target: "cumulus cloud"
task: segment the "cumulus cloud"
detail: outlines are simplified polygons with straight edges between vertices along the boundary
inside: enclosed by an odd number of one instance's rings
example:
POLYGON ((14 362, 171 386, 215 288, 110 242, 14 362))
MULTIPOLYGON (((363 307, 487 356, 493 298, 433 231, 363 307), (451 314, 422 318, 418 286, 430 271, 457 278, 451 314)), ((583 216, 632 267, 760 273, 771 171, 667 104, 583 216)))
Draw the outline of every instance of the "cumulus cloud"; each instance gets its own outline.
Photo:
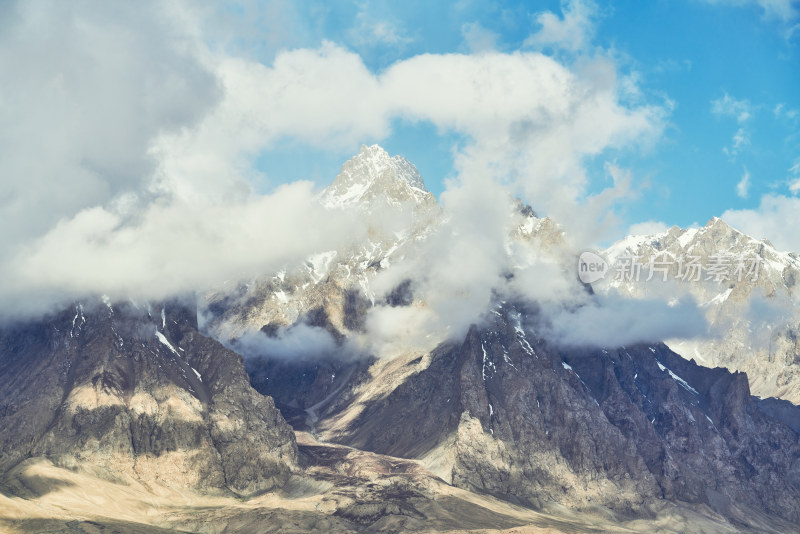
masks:
POLYGON ((752 5, 757 6, 762 9, 765 16, 769 18, 775 18, 785 22, 790 22, 798 17, 798 12, 796 4, 793 0, 702 0, 708 3, 724 6, 743 6, 752 5))
POLYGON ((399 308, 378 305, 369 311, 367 320, 369 349, 382 353, 390 352, 395 348, 430 348, 448 337, 457 338, 464 334, 469 325, 478 320, 490 304, 495 291, 504 286, 503 272, 509 267, 506 249, 509 228, 514 212, 509 193, 486 176, 466 178, 463 183, 449 187, 441 196, 441 203, 446 219, 402 261, 393 264, 391 268, 380 273, 372 287, 378 294, 386 294, 405 280, 411 280, 411 288, 417 301, 411 306, 399 308))
POLYGON ((598 296, 581 306, 571 309, 559 308, 548 310, 540 327, 547 338, 562 346, 583 346, 608 347, 658 341, 671 338, 691 338, 704 335, 707 329, 706 320, 695 302, 687 298, 669 304, 662 300, 652 300, 623 298, 611 293, 607 295, 598 296))
POLYGON ((233 277, 252 276, 254 272, 298 260, 314 250, 359 235, 359 222, 315 208, 311 184, 298 182, 265 196, 254 193, 250 184, 255 172, 247 157, 273 139, 256 128, 236 128, 246 123, 241 100, 256 98, 258 90, 244 80, 232 80, 223 57, 216 57, 186 35, 188 31, 162 4, 145 2, 133 9, 124 6, 27 2, 6 6, 6 26, 0 34, 0 63, 4 64, 0 129, 0 216, 6 225, 0 244, 0 309, 3 314, 34 313, 83 295, 105 293, 117 297, 159 298, 233 277))
POLYGON ((768 238, 779 250, 800 252, 800 236, 796 230, 800 225, 800 198, 773 194, 763 195, 758 207, 753 209, 729 210, 723 213, 722 218, 732 226, 756 238, 768 238))
MULTIPOLYGON (((455 177, 440 198, 448 222, 428 239, 418 261, 395 273, 414 274, 416 287, 425 295, 425 304, 403 319, 395 316, 412 312, 377 308, 369 323, 388 340, 402 334, 391 330, 395 324, 424 324, 420 331, 457 332, 484 311, 509 267, 505 248, 514 213, 512 199, 517 193, 532 201, 537 211, 561 221, 577 243, 593 243, 618 223, 613 214, 616 203, 636 193, 632 175, 613 165, 606 167, 611 186, 590 196, 583 161, 608 149, 634 146, 659 135, 666 111, 658 106, 627 103, 631 80, 622 83, 614 61, 598 51, 570 64, 534 51, 503 53, 485 49, 479 54, 424 54, 393 62, 380 73, 371 72, 359 55, 333 43, 279 52, 269 64, 228 53, 205 42, 191 7, 175 10, 156 3, 133 9, 70 4, 52 12, 36 2, 14 4, 12 31, 1 34, 3 61, 11 67, 4 80, 3 99, 14 97, 15 106, 1 106, 0 137, 14 141, 2 145, 0 210, 15 231, 4 234, 0 257, 0 309, 17 314, 22 301, 32 309, 90 294, 155 298, 277 269, 321 250, 338 248, 363 237, 366 224, 343 213, 324 212, 315 202, 311 184, 299 181, 263 195, 251 185, 263 179, 253 162, 261 152, 286 139, 327 150, 345 150, 367 139, 387 138, 396 119, 430 123, 443 132, 457 132, 466 140, 455 149, 455 177)), ((541 30, 529 44, 560 46, 578 53, 591 33, 592 5, 574 1, 564 6, 564 18, 540 13, 541 30)), ((536 261, 520 272, 529 293, 553 298, 573 286, 532 282, 553 267, 536 261)))
POLYGON ((36 311, 51 301, 62 302, 88 295, 106 294, 115 299, 130 297, 154 299, 210 286, 227 279, 240 280, 278 269, 287 262, 300 262, 312 251, 335 245, 343 246, 347 235, 354 239, 363 238, 365 233, 359 233, 357 222, 340 213, 330 213, 317 206, 310 182, 298 182, 280 188, 272 195, 255 197, 246 201, 216 205, 192 205, 181 203, 153 203, 133 219, 126 219, 116 210, 99 207, 86 208, 70 219, 62 220, 42 237, 24 245, 0 271, 5 280, 13 280, 15 284, 4 284, 0 290, 0 300, 18 303, 7 312, 18 313, 27 306, 36 311))
POLYGON ((185 197, 184 191, 194 192, 197 182, 224 183, 222 177, 230 176, 233 184, 241 173, 243 155, 257 152, 284 137, 323 148, 358 146, 363 139, 389 136, 393 119, 430 122, 440 130, 457 132, 469 139, 454 157, 458 179, 451 188, 469 181, 471 176, 491 177, 487 184, 502 184, 532 200, 539 211, 574 225, 576 234, 597 228, 590 217, 609 212, 615 202, 630 192, 630 181, 621 169, 609 168, 614 185, 609 191, 589 199, 583 159, 613 147, 624 147, 654 138, 660 133, 665 111, 657 106, 628 107, 620 101, 620 89, 613 61, 601 56, 573 68, 539 53, 425 54, 398 61, 379 74, 371 73, 358 55, 330 42, 315 50, 301 49, 278 54, 272 67, 232 58, 222 58, 216 65, 227 98, 197 128, 161 137, 155 148, 162 162, 158 176, 165 189, 185 197), (575 213, 587 214, 585 225, 575 213))
POLYGON ((645 222, 636 223, 630 226, 627 232, 627 235, 649 235, 661 233, 666 231, 670 228, 667 224, 659 221, 643 221, 645 222))
POLYGON ((562 17, 548 11, 537 14, 535 18, 536 23, 540 26, 539 31, 531 35, 526 41, 525 45, 539 48, 547 46, 552 46, 575 52, 584 48, 591 38, 594 28, 594 19, 597 13, 597 8, 593 1, 586 0, 561 0, 562 17))
POLYGON ((64 217, 72 216, 87 206, 104 204, 122 193, 143 188, 156 163, 147 150, 153 135, 193 126, 221 97, 213 75, 190 54, 173 43, 180 38, 169 24, 160 20, 155 5, 101 5, 21 2, 5 4, 3 29, 0 33, 0 63, 3 67, 0 107, 0 214, 5 228, 0 255, 13 250, 18 240, 35 237, 64 217))

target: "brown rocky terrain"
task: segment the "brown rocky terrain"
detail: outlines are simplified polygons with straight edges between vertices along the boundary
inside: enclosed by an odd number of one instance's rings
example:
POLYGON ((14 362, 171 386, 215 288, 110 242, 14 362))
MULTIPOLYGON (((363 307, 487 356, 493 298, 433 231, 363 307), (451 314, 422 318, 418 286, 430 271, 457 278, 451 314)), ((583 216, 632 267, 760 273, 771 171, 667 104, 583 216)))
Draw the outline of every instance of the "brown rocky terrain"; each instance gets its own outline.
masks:
POLYGON ((0 334, 0 445, 0 471, 5 472, 32 457, 46 458, 58 466, 68 468, 86 467, 104 478, 132 477, 146 484, 165 482, 172 486, 202 490, 227 489, 243 496, 265 491, 284 483, 297 466, 297 452, 293 434, 270 399, 251 390, 240 356, 198 333, 193 309, 176 304, 155 307, 96 302, 65 311, 42 321, 8 328, 0 334))
MULTIPOLYGON (((560 349, 535 336, 536 308, 501 303, 482 327, 473 327, 463 341, 444 344, 429 354, 408 356, 390 362, 352 363, 273 364, 286 381, 261 380, 256 387, 275 396, 280 406, 290 406, 289 414, 297 428, 308 428, 311 423, 301 412, 314 404, 314 429, 322 439, 377 453, 418 460, 445 481, 459 487, 537 509, 555 502, 583 511, 598 506, 629 518, 647 516, 649 507, 666 499, 746 529, 800 522, 797 510, 800 494, 800 436, 790 428, 791 420, 773 413, 770 407, 750 394, 746 375, 721 369, 707 369, 686 361, 662 344, 590 350, 560 349), (283 387, 302 375, 307 387, 283 387), (340 375, 348 383, 331 388, 337 379, 340 375)), ((270 366, 262 362, 261 373, 270 366)))
POLYGON ((174 303, 160 307, 96 303, 3 333, 2 475, 0 479, 0 529, 11 532, 379 532, 435 531, 480 532, 786 532, 797 522, 797 434, 759 409, 743 375, 704 369, 682 360, 662 345, 631 347, 598 353, 560 350, 537 338, 523 321, 536 313, 519 305, 498 305, 485 325, 472 328, 462 343, 446 343, 431 353, 391 360, 315 362, 303 372, 316 377, 304 387, 285 387, 300 368, 283 366, 278 395, 287 405, 294 401, 297 427, 313 426, 314 433, 292 433, 270 399, 249 387, 241 358, 196 331, 190 308, 174 303), (320 387, 331 368, 343 379, 333 387, 320 387), (313 401, 315 419, 302 410, 313 401))
POLYGON ((169 487, 165 485, 142 485, 138 480, 122 477, 113 482, 79 470, 60 468, 41 458, 28 460, 7 473, 0 499, 0 530, 11 533, 46 532, 68 533, 259 532, 303 533, 310 532, 360 533, 365 532, 465 532, 534 534, 563 532, 576 533, 622 532, 729 533, 740 531, 719 518, 701 515, 687 507, 665 502, 657 503, 648 509, 648 518, 631 520, 601 509, 577 511, 553 504, 538 512, 487 495, 461 490, 435 477, 418 462, 379 455, 329 443, 320 443, 306 433, 298 433, 297 441, 304 474, 291 476, 280 489, 245 499, 169 487))

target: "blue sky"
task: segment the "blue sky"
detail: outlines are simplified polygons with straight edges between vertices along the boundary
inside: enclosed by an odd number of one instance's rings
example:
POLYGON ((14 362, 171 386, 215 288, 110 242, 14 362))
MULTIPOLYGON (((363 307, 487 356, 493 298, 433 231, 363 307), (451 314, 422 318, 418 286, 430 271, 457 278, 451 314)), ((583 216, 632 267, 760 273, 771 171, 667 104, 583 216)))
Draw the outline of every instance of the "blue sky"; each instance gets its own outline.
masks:
MULTIPOLYGON (((793 175, 790 169, 800 160, 800 35, 797 2, 646 1, 598 2, 584 31, 588 46, 577 52, 546 45, 538 50, 570 66, 580 62, 583 56, 603 55, 614 59, 619 75, 630 77, 637 85, 633 99, 666 109, 662 134, 649 146, 609 150, 586 159, 590 192, 604 189, 610 181, 604 167, 608 161, 632 171, 638 192, 618 210, 626 226, 647 220, 686 226, 721 215, 727 210, 756 209, 763 194, 787 194, 793 175)), ((531 49, 524 41, 542 28, 537 17, 546 12, 562 18, 572 4, 556 2, 437 2, 309 2, 297 4, 283 14, 298 30, 282 39, 244 43, 249 53, 267 65, 281 49, 319 46, 325 39, 357 53, 376 75, 396 62, 421 54, 476 53, 481 45, 505 53, 531 49)), ((389 134, 363 138, 363 144, 379 143, 391 153, 401 153, 417 165, 431 190, 438 195, 444 189, 444 178, 453 176, 452 147, 465 141, 458 132, 442 131, 431 123, 395 119, 389 134)), ((260 155, 258 164, 268 177, 267 185, 308 177, 323 185, 335 175, 344 159, 359 149, 357 145, 323 149, 286 139, 260 155)), ((537 198, 527 198, 535 207, 537 198)))

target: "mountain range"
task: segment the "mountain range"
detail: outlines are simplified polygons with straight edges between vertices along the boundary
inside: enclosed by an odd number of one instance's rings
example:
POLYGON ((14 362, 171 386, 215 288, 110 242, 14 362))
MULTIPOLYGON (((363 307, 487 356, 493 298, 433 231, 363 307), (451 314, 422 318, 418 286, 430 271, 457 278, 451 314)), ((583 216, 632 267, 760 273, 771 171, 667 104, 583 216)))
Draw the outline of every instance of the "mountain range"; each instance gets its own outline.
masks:
POLYGON ((367 241, 313 254, 305 262, 251 279, 158 303, 90 297, 39 319, 4 325, 0 335, 0 527, 12 532, 180 531, 337 532, 473 531, 488 532, 787 532, 800 530, 800 415, 797 409, 795 283, 800 260, 714 220, 704 227, 628 238, 599 253, 612 265, 633 257, 646 268, 658 259, 663 283, 620 275, 595 286, 579 283, 568 237, 558 224, 510 198, 498 282, 469 323, 437 323, 464 310, 437 307, 417 273, 452 228, 448 213, 439 207, 413 164, 374 145, 362 148, 317 200, 328 209, 355 211, 369 229, 367 241), (689 339, 644 339, 620 346, 564 343, 550 335, 554 307, 529 292, 531 265, 540 273, 561 273, 548 284, 564 286, 574 308, 612 293, 633 300, 669 296, 694 302, 707 322, 702 335, 689 339), (706 266, 721 254, 759 260, 759 277, 683 278, 677 258, 695 256, 706 266))
POLYGON ((647 282, 644 271, 640 280, 611 280, 609 285, 627 296, 643 298, 656 294, 686 295, 699 302, 709 323, 707 335, 692 339, 671 340, 670 346, 685 357, 710 367, 718 366, 746 372, 753 392, 761 397, 778 397, 796 404, 800 401, 800 380, 797 357, 800 352, 798 337, 800 322, 797 304, 798 295, 797 284, 800 279, 800 259, 795 253, 778 251, 767 239, 756 239, 728 226, 722 219, 714 218, 703 227, 686 229, 674 227, 660 234, 627 237, 604 251, 611 263, 625 255, 635 257, 642 266, 649 266, 651 260, 662 263, 668 283, 663 283, 663 271, 647 282), (695 258, 697 265, 709 267, 714 264, 725 267, 716 272, 690 273, 686 282, 682 280, 686 272, 679 276, 678 258, 695 258))

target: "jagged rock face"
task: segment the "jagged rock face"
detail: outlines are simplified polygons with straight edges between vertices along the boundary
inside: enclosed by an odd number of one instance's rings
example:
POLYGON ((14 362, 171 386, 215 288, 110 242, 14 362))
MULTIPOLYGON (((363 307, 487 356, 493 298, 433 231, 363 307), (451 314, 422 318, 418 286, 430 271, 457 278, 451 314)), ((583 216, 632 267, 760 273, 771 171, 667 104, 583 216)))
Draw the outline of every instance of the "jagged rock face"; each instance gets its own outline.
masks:
POLYGON ((750 396, 746 375, 696 366, 659 344, 604 350, 559 350, 536 337, 522 322, 532 314, 518 306, 504 305, 493 311, 488 326, 472 328, 463 342, 444 344, 428 355, 383 365, 394 368, 389 374, 378 370, 353 373, 353 383, 319 409, 318 432, 324 439, 383 454, 423 460, 427 467, 455 486, 485 492, 516 502, 537 505, 553 501, 577 507, 603 505, 624 513, 642 513, 647 504, 659 499, 690 503, 745 524, 760 513, 800 523, 800 445, 797 434, 780 421, 765 414, 758 399, 750 396), (374 383, 397 382, 388 392, 374 383))
POLYGON ((355 360, 317 359, 301 360, 264 358, 249 360, 247 367, 252 386, 260 393, 272 397, 284 418, 297 430, 316 430, 317 409, 335 398, 343 389, 351 384, 355 374, 363 373, 368 369, 370 360, 355 360))
POLYGON ((154 308, 95 302, 68 310, 41 322, 13 326, 0 332, 0 373, 4 378, 0 387, 0 472, 4 472, 28 457, 44 456, 63 466, 90 469, 110 478, 131 477, 150 483, 201 489, 227 488, 243 495, 270 489, 284 482, 297 464, 297 451, 292 432, 270 400, 251 389, 240 356, 198 333, 194 311, 175 304, 154 308))
POLYGON ((723 220, 714 218, 705 227, 685 230, 675 226, 665 233, 648 236, 632 236, 615 244, 605 252, 611 264, 625 256, 634 256, 643 265, 640 280, 611 280, 609 285, 625 294, 636 297, 664 296, 663 272, 655 272, 653 279, 647 281, 650 260, 668 263, 669 294, 689 293, 702 305, 709 324, 709 338, 702 340, 670 340, 670 347, 688 359, 694 359, 706 366, 722 366, 747 373, 753 393, 765 397, 780 397, 800 404, 800 341, 800 314, 797 283, 800 278, 800 259, 796 254, 779 252, 766 240, 759 241, 730 227, 723 220), (723 279, 717 280, 716 273, 703 271, 697 281, 693 275, 687 280, 678 279, 678 258, 697 257, 703 267, 721 262, 714 255, 728 256, 731 260, 723 279), (758 258, 759 266, 756 273, 749 273, 754 258, 758 258), (739 258, 745 260, 742 272, 735 272, 739 258))

